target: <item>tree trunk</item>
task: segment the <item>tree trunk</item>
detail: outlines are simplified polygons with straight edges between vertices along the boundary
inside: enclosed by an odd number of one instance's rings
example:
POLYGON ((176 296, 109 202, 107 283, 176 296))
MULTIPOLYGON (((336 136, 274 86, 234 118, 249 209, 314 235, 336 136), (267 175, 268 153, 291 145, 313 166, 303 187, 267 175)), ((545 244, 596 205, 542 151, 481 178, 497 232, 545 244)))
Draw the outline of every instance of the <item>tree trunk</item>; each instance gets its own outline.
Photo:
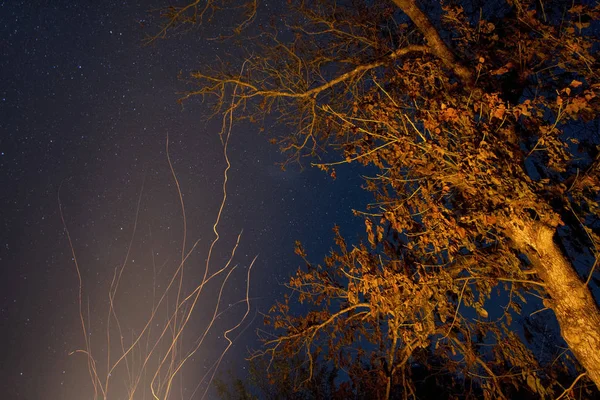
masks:
POLYGON ((571 264, 554 241, 555 228, 540 222, 513 221, 508 227, 506 232, 519 251, 526 255, 545 285, 545 289, 551 299, 544 301, 544 305, 553 310, 560 325, 561 334, 576 358, 586 371, 588 376, 600 390, 600 311, 587 286, 581 280, 571 264))
MULTIPOLYGON (((554 242, 555 228, 539 222, 512 221, 506 228, 507 235, 514 243, 515 247, 529 258, 539 276, 544 282, 546 291, 551 298, 543 303, 554 312, 558 320, 562 336, 579 362, 585 369, 589 377, 600 390, 600 311, 587 286, 582 283, 573 267, 554 242)), ((415 0, 392 0, 396 5, 409 17, 423 35, 432 54, 440 58, 446 67, 452 70, 468 87, 473 85, 473 75, 469 68, 463 65, 441 38, 438 32, 429 19, 419 8, 415 0)))
POLYGON ((437 30, 432 24, 428 17, 421 11, 414 0, 392 0, 413 22, 424 37, 430 49, 431 53, 438 57, 447 68, 453 71, 467 87, 472 87, 474 83, 472 71, 461 63, 446 44, 441 38, 437 30))

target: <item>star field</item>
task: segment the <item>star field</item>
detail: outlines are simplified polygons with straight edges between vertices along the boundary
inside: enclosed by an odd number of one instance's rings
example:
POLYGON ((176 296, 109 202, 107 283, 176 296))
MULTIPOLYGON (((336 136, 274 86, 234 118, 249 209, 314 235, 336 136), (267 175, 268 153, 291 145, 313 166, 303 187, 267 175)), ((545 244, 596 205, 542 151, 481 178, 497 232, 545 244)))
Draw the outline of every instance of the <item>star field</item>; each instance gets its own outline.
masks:
MULTIPOLYGON (((91 396, 84 355, 69 353, 83 346, 77 299, 78 282, 72 256, 59 213, 59 195, 82 274, 85 304, 94 322, 88 335, 94 338, 102 331, 109 286, 115 269, 124 262, 131 241, 126 275, 117 294, 118 311, 135 326, 142 322, 152 303, 152 285, 164 288, 168 271, 157 272, 157 268, 179 257, 183 227, 179 200, 167 161, 165 143, 169 136, 170 153, 186 206, 188 247, 196 240, 201 240, 186 273, 191 282, 202 264, 213 236, 212 228, 221 200, 221 188, 225 164, 219 137, 220 121, 204 122, 208 107, 195 99, 181 106, 176 101, 186 85, 176 77, 218 57, 223 51, 220 44, 193 33, 143 46, 142 41, 152 27, 147 11, 162 4, 153 2, 73 2, 61 1, 0 2, 0 302, 2 377, 0 391, 5 399, 83 399, 91 396), (137 215, 137 229, 131 242, 137 215)), ((226 260, 239 232, 244 230, 235 261, 240 270, 231 279, 223 304, 232 304, 244 297, 245 271, 254 256, 258 255, 251 282, 252 316, 265 311, 285 289, 281 286, 302 262, 293 253, 293 241, 299 239, 315 257, 325 254, 331 243, 333 224, 351 220, 351 207, 356 207, 357 189, 349 173, 338 172, 337 181, 314 169, 291 168, 283 172, 274 164, 284 159, 255 126, 235 125, 230 139, 228 197, 220 228, 221 237, 213 261, 218 264, 226 260)), ((222 370, 237 367, 248 346, 256 346, 254 330, 262 318, 256 318, 223 361, 222 370)), ((194 368, 204 370, 217 358, 224 342, 216 329, 210 345, 196 354, 194 368)), ((227 327, 244 311, 241 305, 221 317, 227 327)), ((201 311, 196 323, 201 327, 204 316, 201 311)), ((183 385, 188 398, 194 388, 183 385)), ((101 354, 102 344, 99 338, 97 354, 101 354)), ((269 14, 268 3, 261 12, 269 14)))

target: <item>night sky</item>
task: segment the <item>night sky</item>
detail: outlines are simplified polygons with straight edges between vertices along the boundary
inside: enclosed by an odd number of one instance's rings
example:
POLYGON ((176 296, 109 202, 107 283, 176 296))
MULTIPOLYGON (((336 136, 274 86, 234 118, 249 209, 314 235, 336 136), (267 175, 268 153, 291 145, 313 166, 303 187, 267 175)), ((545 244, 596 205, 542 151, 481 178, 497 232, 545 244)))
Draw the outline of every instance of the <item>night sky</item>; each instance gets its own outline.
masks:
MULTIPOLYGON (((90 333, 97 358, 103 359, 103 326, 107 314, 108 292, 114 272, 124 262, 135 225, 135 231, 124 275, 114 302, 127 335, 142 326, 152 308, 152 285, 161 290, 180 258, 183 226, 177 192, 167 161, 165 146, 168 134, 171 159, 180 184, 186 206, 188 247, 200 238, 197 250, 186 264, 185 282, 189 287, 201 277, 220 200, 225 163, 219 136, 220 120, 205 122, 209 108, 196 99, 179 106, 177 99, 187 85, 177 77, 224 56, 223 44, 206 39, 224 24, 213 20, 214 31, 193 32, 143 47, 142 39, 156 28, 148 18, 147 11, 164 4, 157 0, 141 2, 88 1, 77 2, 60 0, 24 2, 14 0, 0 3, 0 265, 1 399, 90 399, 92 395, 84 354, 69 354, 85 345, 78 314, 78 278, 59 212, 59 195, 82 274, 84 308, 92 315, 90 333)), ((251 277, 251 311, 241 336, 222 362, 221 370, 239 369, 247 347, 257 346, 255 330, 263 323, 261 315, 285 290, 281 285, 302 263, 293 253, 294 240, 300 239, 314 260, 320 260, 331 246, 333 223, 338 223, 347 237, 359 225, 351 213, 352 208, 362 209, 368 198, 360 189, 355 173, 340 169, 336 181, 314 168, 281 170, 275 164, 284 159, 256 126, 235 125, 230 139, 228 199, 219 230, 221 235, 213 256, 213 269, 225 262, 240 231, 244 230, 234 263, 239 265, 227 285, 224 306, 244 298, 248 265, 257 254, 251 277)), ((219 333, 231 326, 245 312, 245 304, 239 304, 222 315, 207 342, 188 365, 182 386, 185 398, 190 398, 199 377, 210 367, 226 343, 219 333)), ((193 341, 208 316, 200 309, 188 334, 193 341)), ((263 3, 258 14, 267 19, 275 10, 263 3)), ((215 288, 207 293, 214 298, 215 288)))

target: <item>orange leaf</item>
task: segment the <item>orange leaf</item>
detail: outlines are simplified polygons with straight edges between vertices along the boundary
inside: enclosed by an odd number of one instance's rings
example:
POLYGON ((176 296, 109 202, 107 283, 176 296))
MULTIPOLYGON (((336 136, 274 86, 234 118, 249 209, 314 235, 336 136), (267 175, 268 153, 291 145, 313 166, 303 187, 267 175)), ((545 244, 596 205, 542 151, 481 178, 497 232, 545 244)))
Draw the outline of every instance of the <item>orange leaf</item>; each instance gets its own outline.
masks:
POLYGON ((582 84, 582 82, 575 80, 573 80, 570 84, 571 87, 576 87, 574 88, 581 86, 582 84))

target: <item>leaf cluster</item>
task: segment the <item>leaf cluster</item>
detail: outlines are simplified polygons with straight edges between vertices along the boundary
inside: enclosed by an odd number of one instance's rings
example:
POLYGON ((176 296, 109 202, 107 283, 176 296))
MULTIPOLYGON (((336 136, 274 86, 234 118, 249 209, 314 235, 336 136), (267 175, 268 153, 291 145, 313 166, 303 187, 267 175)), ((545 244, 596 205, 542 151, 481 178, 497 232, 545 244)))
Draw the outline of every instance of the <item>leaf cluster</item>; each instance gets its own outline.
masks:
MULTIPOLYGON (((514 239, 514 226, 578 232, 584 248, 596 257, 599 250, 600 137, 599 133, 600 89, 598 51, 598 4, 513 0, 495 8, 472 1, 443 1, 439 20, 428 18, 409 0, 393 0, 398 9, 384 2, 308 0, 290 3, 289 13, 278 23, 265 27, 253 52, 244 59, 242 73, 210 68, 191 74, 198 87, 185 95, 213 97, 216 113, 235 108, 244 113, 240 120, 263 124, 274 119, 285 129, 273 139, 293 162, 310 156, 314 165, 333 175, 342 164, 359 163, 377 172, 365 179, 364 188, 373 194, 374 203, 356 214, 365 226, 365 242, 348 245, 336 227, 336 246, 320 265, 312 263, 299 242, 296 251, 306 262, 288 282, 292 293, 274 306, 264 320, 276 334, 265 338, 265 348, 253 356, 280 359, 302 355, 306 373, 302 382, 308 385, 322 361, 346 373, 355 391, 362 385, 383 398, 416 396, 419 387, 417 369, 444 385, 462 390, 457 397, 503 398, 569 396, 574 387, 564 380, 578 370, 577 363, 557 353, 550 363, 533 350, 523 329, 515 325, 527 303, 546 296, 544 278, 526 255, 534 251, 514 239)), ((577 379, 572 383, 583 393, 588 382, 577 379)), ((596 264, 592 266, 586 279, 589 283, 596 264)))

